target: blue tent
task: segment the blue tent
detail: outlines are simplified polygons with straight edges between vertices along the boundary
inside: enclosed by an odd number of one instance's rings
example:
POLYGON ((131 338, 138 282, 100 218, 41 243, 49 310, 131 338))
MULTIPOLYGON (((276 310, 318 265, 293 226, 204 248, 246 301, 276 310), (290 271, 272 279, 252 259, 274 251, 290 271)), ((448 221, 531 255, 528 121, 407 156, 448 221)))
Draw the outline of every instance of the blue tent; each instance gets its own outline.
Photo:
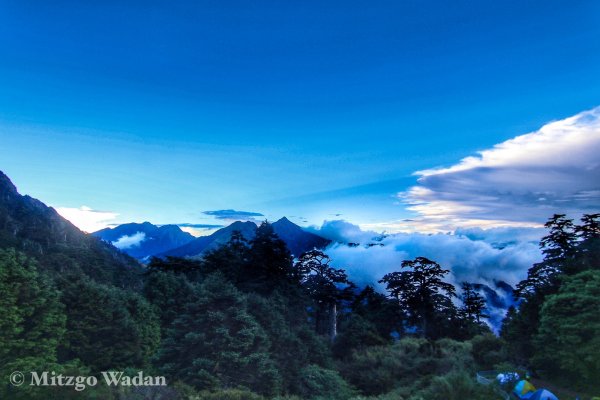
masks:
POLYGON ((513 392, 516 397, 521 400, 525 400, 525 399, 529 400, 533 394, 537 389, 528 381, 525 379, 518 382, 514 387, 513 392))
POLYGON ((546 389, 540 389, 536 391, 535 391, 531 397, 530 396, 529 400, 558 400, 558 399, 553 393, 546 389))

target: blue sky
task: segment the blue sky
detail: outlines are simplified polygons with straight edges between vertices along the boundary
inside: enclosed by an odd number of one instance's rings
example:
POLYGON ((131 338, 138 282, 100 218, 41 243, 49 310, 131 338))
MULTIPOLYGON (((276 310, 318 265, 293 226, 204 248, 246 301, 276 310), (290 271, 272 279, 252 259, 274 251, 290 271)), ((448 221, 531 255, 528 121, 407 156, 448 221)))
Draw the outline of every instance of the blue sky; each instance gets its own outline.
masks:
MULTIPOLYGON (((598 146, 598 112, 584 113, 600 104, 600 3, 593 1, 455 1, 448 1, 190 2, 28 2, 0 0, 0 168, 25 192, 71 214, 101 224, 148 220, 155 223, 221 224, 226 220, 205 211, 234 210, 262 214, 253 218, 277 219, 285 214, 303 225, 320 224, 325 220, 344 219, 373 230, 405 231, 407 221, 413 230, 448 230, 456 226, 438 224, 440 217, 462 226, 529 226, 562 209, 577 212, 598 206, 597 157, 584 151, 598 146), (536 180, 521 183, 529 191, 508 199, 497 194, 515 193, 508 179, 493 178, 507 187, 504 191, 488 184, 460 186, 460 196, 439 178, 458 175, 437 172, 414 176, 414 172, 461 165, 461 160, 532 131, 539 135, 524 141, 539 153, 557 161, 554 150, 577 137, 573 155, 583 154, 580 165, 556 166, 571 172, 555 182, 571 182, 570 176, 584 176, 576 186, 530 188, 557 176, 530 175, 536 180), (496 190, 493 202, 502 197, 510 209, 490 208, 461 195, 471 193, 479 199, 496 190), (552 121, 565 121, 562 126, 547 124, 552 121), (576 122, 564 119, 578 115, 576 122), (540 136, 544 145, 536 148, 540 136)), ((468 165, 476 172, 495 168, 517 171, 519 177, 549 166, 543 157, 519 171, 511 154, 519 154, 509 143, 490 157, 468 165)), ((460 183, 490 176, 460 173, 460 183)))

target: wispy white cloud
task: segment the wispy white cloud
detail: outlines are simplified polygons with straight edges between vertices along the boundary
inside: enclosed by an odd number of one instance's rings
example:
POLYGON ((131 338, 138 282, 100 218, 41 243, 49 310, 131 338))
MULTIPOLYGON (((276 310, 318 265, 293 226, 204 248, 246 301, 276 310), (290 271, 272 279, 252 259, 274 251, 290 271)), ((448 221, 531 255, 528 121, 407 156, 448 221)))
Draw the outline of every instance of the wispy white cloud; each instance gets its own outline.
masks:
POLYGON ((94 232, 112 225, 112 221, 114 221, 119 214, 111 211, 99 211, 86 206, 82 206, 78 208, 64 207, 55 207, 56 211, 63 217, 68 220, 84 232, 94 232))
POLYGON ((139 247, 142 242, 146 239, 146 234, 143 232, 137 232, 132 235, 125 235, 121 237, 112 243, 114 246, 122 250, 127 249, 134 247, 139 247))
POLYGON ((389 222, 389 229, 397 231, 447 231, 459 227, 492 227, 509 226, 532 227, 539 226, 554 213, 566 213, 575 217, 581 213, 597 211, 600 205, 600 107, 564 119, 546 124, 537 131, 516 137, 465 159, 450 167, 424 170, 416 173, 419 177, 417 185, 404 192, 398 194, 399 199, 418 215, 414 220, 389 222))

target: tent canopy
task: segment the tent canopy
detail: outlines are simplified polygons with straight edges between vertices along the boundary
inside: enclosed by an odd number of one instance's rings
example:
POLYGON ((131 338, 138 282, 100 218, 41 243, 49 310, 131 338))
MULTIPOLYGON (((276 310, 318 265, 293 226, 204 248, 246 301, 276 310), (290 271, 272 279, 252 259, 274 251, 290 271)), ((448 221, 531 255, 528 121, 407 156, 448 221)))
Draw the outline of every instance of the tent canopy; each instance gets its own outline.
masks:
MULTIPOLYGON (((526 395, 534 392, 536 389, 529 381, 525 380, 518 381, 514 388, 513 391, 519 398, 523 398, 526 395)), ((529 398, 529 396, 526 397, 529 398)))
POLYGON ((530 400, 558 400, 558 399, 553 393, 546 389, 540 389, 536 391, 535 391, 533 395, 530 398, 530 400))

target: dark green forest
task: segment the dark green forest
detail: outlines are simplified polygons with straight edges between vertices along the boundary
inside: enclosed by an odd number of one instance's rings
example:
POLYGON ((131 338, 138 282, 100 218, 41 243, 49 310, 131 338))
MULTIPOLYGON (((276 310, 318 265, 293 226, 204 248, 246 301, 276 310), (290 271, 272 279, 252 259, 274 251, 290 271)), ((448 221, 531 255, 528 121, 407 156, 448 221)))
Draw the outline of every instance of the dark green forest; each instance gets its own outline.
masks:
POLYGON ((485 299, 466 281, 458 289, 445 281, 450 271, 423 256, 401 262, 396 272, 380 277, 386 292, 381 294, 372 286, 356 287, 342 269, 334 269, 328 256, 320 250, 310 251, 295 259, 268 222, 262 223, 251 241, 236 233, 229 242, 198 260, 177 258, 153 259, 145 268, 89 236, 60 237, 69 227, 57 233, 51 224, 42 223, 49 209, 21 209, 39 224, 26 226, 32 231, 12 236, 7 228, 16 224, 15 211, 2 210, 0 248, 0 367, 5 378, 0 388, 1 399, 182 399, 249 400, 270 399, 439 400, 500 398, 490 387, 476 383, 475 371, 495 369, 502 371, 527 370, 539 378, 588 397, 600 394, 600 214, 584 215, 579 223, 563 215, 555 215, 546 223, 547 233, 540 244, 544 259, 530 268, 528 275, 517 287, 518 306, 509 309, 498 337, 488 328, 485 299), (91 387, 80 392, 68 387, 15 387, 7 384, 10 373, 14 371, 51 371, 72 375, 97 375, 107 370, 124 371, 134 377, 140 369, 147 375, 165 375, 168 387, 91 387))

